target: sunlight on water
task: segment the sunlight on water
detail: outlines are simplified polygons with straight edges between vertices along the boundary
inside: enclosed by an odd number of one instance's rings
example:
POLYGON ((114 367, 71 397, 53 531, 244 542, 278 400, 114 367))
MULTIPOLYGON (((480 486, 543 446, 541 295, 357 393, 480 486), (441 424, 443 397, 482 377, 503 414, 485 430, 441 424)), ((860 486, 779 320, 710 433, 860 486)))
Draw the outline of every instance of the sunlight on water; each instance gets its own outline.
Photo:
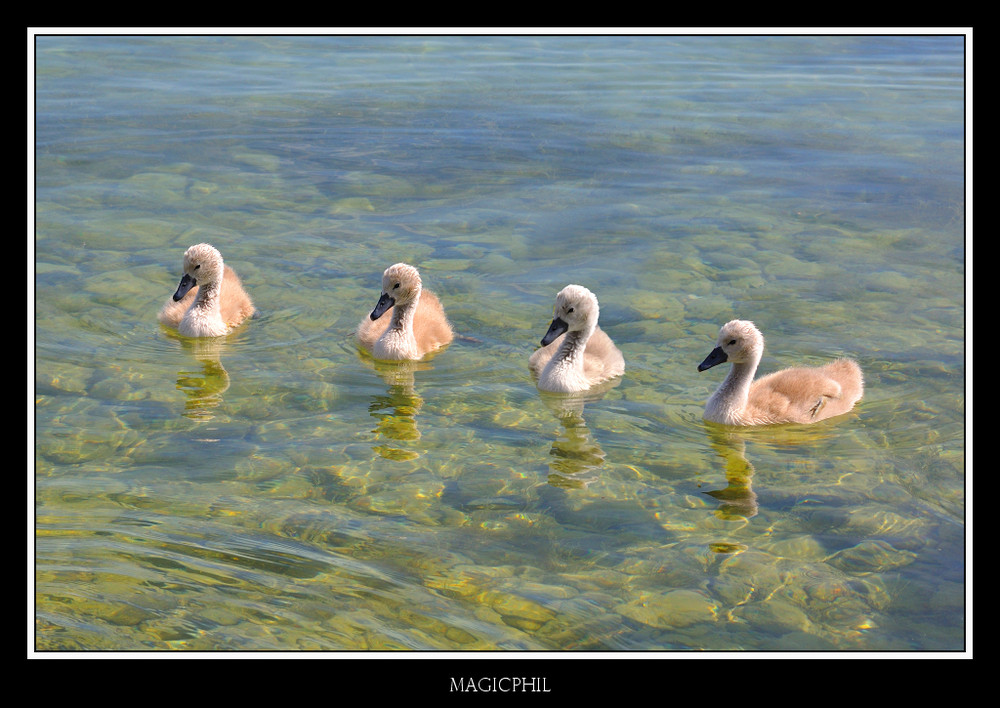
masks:
POLYGON ((965 644, 964 51, 961 37, 44 37, 36 38, 34 337, 35 646, 40 650, 720 650, 961 650, 965 644), (851 414, 812 425, 738 431, 705 423, 700 416, 725 367, 697 373, 723 322, 753 318, 768 339, 761 371, 852 355, 866 371, 866 396, 851 414), (582 398, 538 393, 526 363, 549 324, 555 293, 570 281, 588 286, 601 300, 601 324, 626 355, 625 376, 582 398), (398 260, 414 264, 442 301, 459 336, 448 348, 415 363, 378 363, 355 347, 353 331, 378 300, 382 270, 398 260), (260 314, 226 338, 193 341, 159 326, 155 313, 177 285, 184 249, 203 240, 217 246, 251 292, 260 314))

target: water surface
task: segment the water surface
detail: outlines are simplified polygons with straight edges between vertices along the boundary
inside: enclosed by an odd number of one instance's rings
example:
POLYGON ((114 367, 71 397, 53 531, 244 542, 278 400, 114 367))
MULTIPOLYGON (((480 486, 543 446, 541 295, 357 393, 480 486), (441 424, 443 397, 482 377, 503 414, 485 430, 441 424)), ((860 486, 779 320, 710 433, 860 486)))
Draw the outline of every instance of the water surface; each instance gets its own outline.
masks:
POLYGON ((800 37, 40 36, 35 39, 34 387, 35 648, 42 651, 374 651, 959 651, 965 647, 964 50, 963 37, 800 37), (735 431, 704 423, 700 412, 725 371, 696 372, 723 322, 753 318, 768 339, 761 371, 852 355, 865 370, 868 390, 854 413, 814 425, 735 431), (547 328, 555 293, 572 281, 599 295, 602 325, 626 355, 626 376, 584 400, 539 394, 526 361, 547 328), (378 299, 381 271, 398 260, 413 263, 443 302, 460 338, 425 362, 384 365, 358 352, 351 334, 378 299), (224 339, 191 341, 160 327, 155 313, 177 285, 184 249, 203 240, 215 244, 247 284, 261 315, 224 339))

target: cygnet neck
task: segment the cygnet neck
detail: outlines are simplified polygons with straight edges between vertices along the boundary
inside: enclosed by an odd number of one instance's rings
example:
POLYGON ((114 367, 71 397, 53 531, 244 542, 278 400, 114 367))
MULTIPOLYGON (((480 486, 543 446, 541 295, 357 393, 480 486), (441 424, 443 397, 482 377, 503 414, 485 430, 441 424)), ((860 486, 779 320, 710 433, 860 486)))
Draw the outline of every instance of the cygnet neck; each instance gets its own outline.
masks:
POLYGON ((724 407, 729 415, 737 415, 744 410, 748 402, 751 386, 762 355, 762 350, 754 350, 747 361, 733 362, 726 377, 712 396, 707 407, 714 410, 724 407))
POLYGON ((220 295, 221 289, 219 280, 213 280, 202 283, 199 281, 197 297, 193 306, 205 311, 216 312, 220 312, 220 295))
POLYGON ((221 313, 220 281, 207 281, 198 285, 198 292, 194 302, 184 315, 178 328, 181 333, 190 336, 220 336, 228 333, 230 327, 223 321, 221 313))
POLYGON ((387 331, 407 332, 412 338, 414 320, 420 296, 418 291, 412 299, 405 303, 394 302, 392 314, 389 326, 387 331))
POLYGON ((393 359, 400 358, 416 358, 418 349, 414 331, 414 321, 420 296, 419 291, 412 299, 404 303, 393 303, 391 319, 388 327, 376 344, 378 350, 375 355, 393 359))
POLYGON ((589 325, 583 329, 567 331, 559 348, 553 357, 552 361, 563 361, 574 366, 582 371, 586 344, 596 328, 596 325, 589 325))
POLYGON ((589 325, 583 329, 567 331, 559 347, 544 369, 540 377, 540 383, 544 389, 556 391, 573 391, 586 389, 590 386, 585 374, 585 353, 587 342, 596 329, 596 325, 589 325))

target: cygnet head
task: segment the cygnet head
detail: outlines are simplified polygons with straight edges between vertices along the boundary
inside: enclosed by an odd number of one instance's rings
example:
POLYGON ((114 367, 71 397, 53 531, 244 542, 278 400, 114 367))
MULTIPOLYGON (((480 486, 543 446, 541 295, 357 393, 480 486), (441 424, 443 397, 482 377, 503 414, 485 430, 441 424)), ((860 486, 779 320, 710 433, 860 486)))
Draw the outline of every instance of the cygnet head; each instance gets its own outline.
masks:
POLYGON ((737 364, 758 361, 764 346, 764 338, 753 322, 742 320, 732 320, 724 325, 721 329, 717 340, 717 346, 698 367, 699 372, 728 361, 737 364))
POLYGON ((552 323, 541 341, 542 346, 548 345, 563 333, 583 330, 596 327, 599 316, 599 307, 597 298, 591 291, 582 286, 571 284, 564 288, 557 294, 552 323))
POLYGON ((371 320, 376 320, 388 310, 396 305, 404 306, 418 298, 422 288, 422 281, 416 268, 404 263, 397 263, 386 269, 383 274, 381 294, 377 304, 370 315, 371 320))
POLYGON ((173 301, 179 301, 194 285, 213 283, 222 279, 224 267, 221 253, 215 248, 206 242, 189 247, 183 257, 183 274, 178 287, 173 297, 173 301))

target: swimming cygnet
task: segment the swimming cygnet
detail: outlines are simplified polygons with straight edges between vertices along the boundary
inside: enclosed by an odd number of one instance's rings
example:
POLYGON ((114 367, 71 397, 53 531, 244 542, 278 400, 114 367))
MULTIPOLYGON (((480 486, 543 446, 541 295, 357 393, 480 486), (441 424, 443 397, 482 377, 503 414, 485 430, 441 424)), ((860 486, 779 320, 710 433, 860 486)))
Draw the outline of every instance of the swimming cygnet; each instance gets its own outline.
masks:
POLYGON ((176 291, 160 311, 158 318, 161 323, 175 328, 183 335, 193 337, 213 337, 227 334, 244 320, 255 313, 255 308, 236 273, 224 263, 220 252, 206 242, 189 247, 183 257, 183 274, 176 291))
POLYGON ((599 308, 596 296, 585 287, 570 284, 557 294, 553 321, 541 341, 542 347, 534 352, 529 359, 529 366, 538 377, 538 389, 551 392, 573 392, 584 391, 601 382, 621 375, 624 371, 624 357, 609 336, 598 326, 599 308))
POLYGON ((362 320, 357 330, 358 342, 378 360, 414 360, 451 342, 454 334, 439 300, 431 291, 423 289, 421 278, 416 268, 404 263, 398 263, 386 269, 383 274, 381 295, 370 315, 362 320), (383 316, 391 310, 391 316, 383 316))
POLYGON ((788 423, 811 423, 849 412, 863 395, 863 377, 859 365, 851 359, 838 359, 821 367, 792 367, 753 380, 764 349, 764 337, 751 321, 732 320, 721 328, 716 347, 697 368, 702 371, 728 361, 733 363, 727 377, 707 402, 704 418, 709 421, 731 425, 746 426, 788 423))

